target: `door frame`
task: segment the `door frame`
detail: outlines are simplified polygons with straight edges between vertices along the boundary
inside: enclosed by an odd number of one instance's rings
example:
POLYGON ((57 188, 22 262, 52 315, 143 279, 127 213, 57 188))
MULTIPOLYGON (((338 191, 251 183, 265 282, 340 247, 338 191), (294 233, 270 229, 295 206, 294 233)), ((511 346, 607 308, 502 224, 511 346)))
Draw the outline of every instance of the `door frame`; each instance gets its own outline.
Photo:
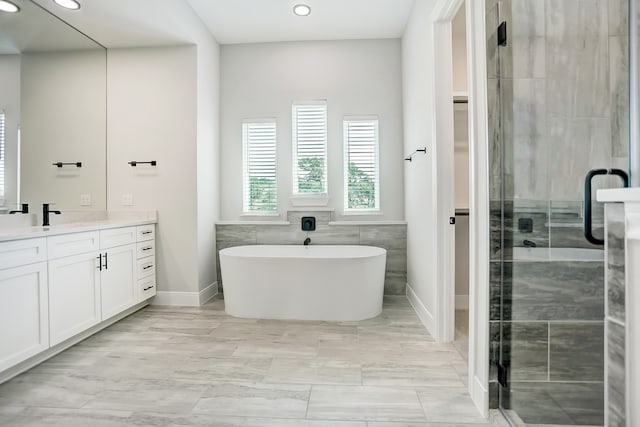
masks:
POLYGON ((433 62, 434 70, 432 83, 434 90, 434 155, 436 159, 434 176, 437 194, 437 253, 443 255, 437 269, 436 305, 442 309, 437 310, 436 333, 440 341, 450 341, 454 338, 455 300, 454 230, 449 224, 449 217, 455 215, 453 157, 454 148, 453 127, 452 55, 451 23, 459 7, 463 5, 466 9, 467 71, 469 122, 469 314, 469 391, 472 399, 484 417, 488 417, 489 401, 489 243, 490 234, 489 209, 489 151, 486 52, 485 0, 438 0, 431 14, 433 29, 433 62))

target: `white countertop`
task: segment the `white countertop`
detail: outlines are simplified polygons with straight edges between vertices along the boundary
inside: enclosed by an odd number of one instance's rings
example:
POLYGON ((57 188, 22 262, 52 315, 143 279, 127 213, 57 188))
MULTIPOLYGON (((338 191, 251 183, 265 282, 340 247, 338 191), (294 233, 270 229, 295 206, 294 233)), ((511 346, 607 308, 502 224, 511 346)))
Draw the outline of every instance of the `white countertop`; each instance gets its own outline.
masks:
POLYGON ((25 239, 45 237, 57 235, 83 232, 151 224, 157 223, 157 214, 154 210, 149 212, 110 212, 90 213, 84 216, 84 221, 82 215, 75 215, 76 221, 55 224, 56 216, 51 219, 54 224, 45 227, 41 226, 32 226, 26 225, 16 226, 0 227, 0 242, 25 239))
POLYGON ((597 201, 602 202, 640 202, 640 187, 635 187, 631 188, 625 188, 603 189, 597 191, 597 201))
POLYGON ((0 231, 0 242, 52 236, 55 235, 78 233, 82 232, 124 227, 152 224, 156 223, 156 220, 113 220, 108 220, 79 223, 72 223, 47 226, 48 227, 39 226, 5 229, 0 231))

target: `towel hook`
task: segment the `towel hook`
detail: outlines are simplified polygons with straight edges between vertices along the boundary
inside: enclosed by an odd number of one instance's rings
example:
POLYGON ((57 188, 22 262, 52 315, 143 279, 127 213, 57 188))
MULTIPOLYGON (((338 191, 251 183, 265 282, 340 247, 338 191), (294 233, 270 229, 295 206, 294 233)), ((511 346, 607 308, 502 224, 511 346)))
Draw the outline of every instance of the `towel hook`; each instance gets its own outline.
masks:
POLYGON ((419 152, 424 153, 426 154, 427 150, 426 146, 422 148, 419 148, 417 149, 412 153, 404 158, 405 162, 406 161, 412 162, 413 156, 417 153, 419 152))

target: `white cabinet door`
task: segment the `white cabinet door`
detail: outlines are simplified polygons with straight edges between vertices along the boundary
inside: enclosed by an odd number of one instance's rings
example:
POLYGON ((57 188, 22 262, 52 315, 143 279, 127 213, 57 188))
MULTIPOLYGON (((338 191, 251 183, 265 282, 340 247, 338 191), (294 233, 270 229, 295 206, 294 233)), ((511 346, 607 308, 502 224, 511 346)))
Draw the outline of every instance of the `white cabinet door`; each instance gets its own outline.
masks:
POLYGON ((49 261, 49 301, 50 339, 51 347, 93 326, 101 321, 100 275, 98 258, 99 252, 89 252, 81 254, 49 261))
POLYGON ((33 356, 49 347, 47 279, 47 265, 45 261, 36 264, 0 270, 0 372, 33 356))
POLYGON ((134 305, 137 301, 137 291, 135 285, 136 251, 136 244, 130 244, 128 245, 107 249, 102 252, 103 256, 103 264, 101 276, 102 320, 105 320, 117 314, 134 305))

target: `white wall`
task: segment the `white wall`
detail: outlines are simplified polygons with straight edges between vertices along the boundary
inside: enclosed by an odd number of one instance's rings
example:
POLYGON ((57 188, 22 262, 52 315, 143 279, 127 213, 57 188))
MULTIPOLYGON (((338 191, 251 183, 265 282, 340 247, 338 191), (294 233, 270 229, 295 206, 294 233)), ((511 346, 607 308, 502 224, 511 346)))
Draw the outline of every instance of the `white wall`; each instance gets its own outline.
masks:
POLYGON ((414 5, 402 42, 403 97, 404 131, 404 150, 409 153, 419 147, 427 146, 429 154, 415 156, 413 162, 405 164, 404 172, 405 180, 405 215, 408 223, 407 240, 407 276, 409 296, 415 298, 412 302, 422 320, 433 335, 434 329, 436 281, 436 229, 435 225, 437 202, 432 180, 435 169, 435 157, 432 150, 434 145, 433 130, 433 106, 434 88, 428 83, 432 81, 433 71, 432 57, 433 30, 429 15, 436 1, 429 0, 417 0, 414 5))
POLYGON ((275 118, 277 123, 278 167, 278 203, 281 216, 286 211, 292 191, 291 122, 291 104, 295 101, 326 99, 328 106, 328 165, 329 207, 335 208, 335 218, 340 218, 343 211, 343 172, 342 120, 345 115, 378 115, 380 122, 380 165, 382 214, 368 219, 404 219, 403 188, 403 157, 401 51, 400 40, 367 40, 363 41, 335 41, 226 45, 222 47, 221 127, 222 135, 221 171, 224 184, 221 191, 223 201, 221 215, 223 219, 239 219, 242 213, 242 153, 241 124, 243 119, 258 118, 275 118))
POLYGON ((196 304, 204 302, 215 290, 216 272, 215 223, 220 216, 219 130, 220 47, 204 24, 188 4, 171 9, 188 45, 156 48, 109 49, 108 182, 108 210, 158 210, 157 283, 162 303, 177 304, 196 304), (157 168, 141 167, 135 170, 126 164, 131 160, 158 160, 157 168), (133 194, 134 206, 122 206, 122 194, 133 194))
POLYGON ((220 50, 218 45, 212 37, 208 33, 201 36, 197 48, 197 71, 198 75, 197 100, 197 198, 198 202, 197 221, 198 255, 198 276, 199 290, 203 290, 216 281, 216 256, 215 223, 220 217, 220 156, 219 137, 220 127, 219 123, 220 75, 220 50))
POLYGON ((56 203, 56 210, 79 209, 106 210, 106 166, 105 162, 106 142, 105 116, 106 94, 106 56, 103 50, 67 52, 32 53, 22 55, 21 102, 21 201, 29 203, 33 212, 37 212, 42 203, 56 203), (51 163, 60 162, 82 162, 82 168, 69 167, 55 168, 51 163), (90 194, 92 206, 80 206, 80 194, 90 194))
POLYGON ((20 55, 0 55, 0 75, 3 79, 0 83, 0 110, 4 110, 5 116, 5 199, 4 206, 9 210, 15 210, 17 199, 17 130, 20 120, 20 77, 21 59, 20 55))
POLYGON ((453 92, 467 92, 467 79, 466 72, 467 68, 466 41, 466 18, 464 4, 459 10, 452 23, 452 35, 453 83, 453 92))
POLYGON ((159 221, 157 228, 157 285, 159 291, 198 292, 197 185, 197 63, 195 46, 117 49, 108 49, 108 210, 157 210, 159 221), (157 167, 141 166, 134 168, 126 163, 132 160, 143 161, 157 160, 157 167), (122 205, 122 194, 133 194, 134 205, 130 207, 122 205))

